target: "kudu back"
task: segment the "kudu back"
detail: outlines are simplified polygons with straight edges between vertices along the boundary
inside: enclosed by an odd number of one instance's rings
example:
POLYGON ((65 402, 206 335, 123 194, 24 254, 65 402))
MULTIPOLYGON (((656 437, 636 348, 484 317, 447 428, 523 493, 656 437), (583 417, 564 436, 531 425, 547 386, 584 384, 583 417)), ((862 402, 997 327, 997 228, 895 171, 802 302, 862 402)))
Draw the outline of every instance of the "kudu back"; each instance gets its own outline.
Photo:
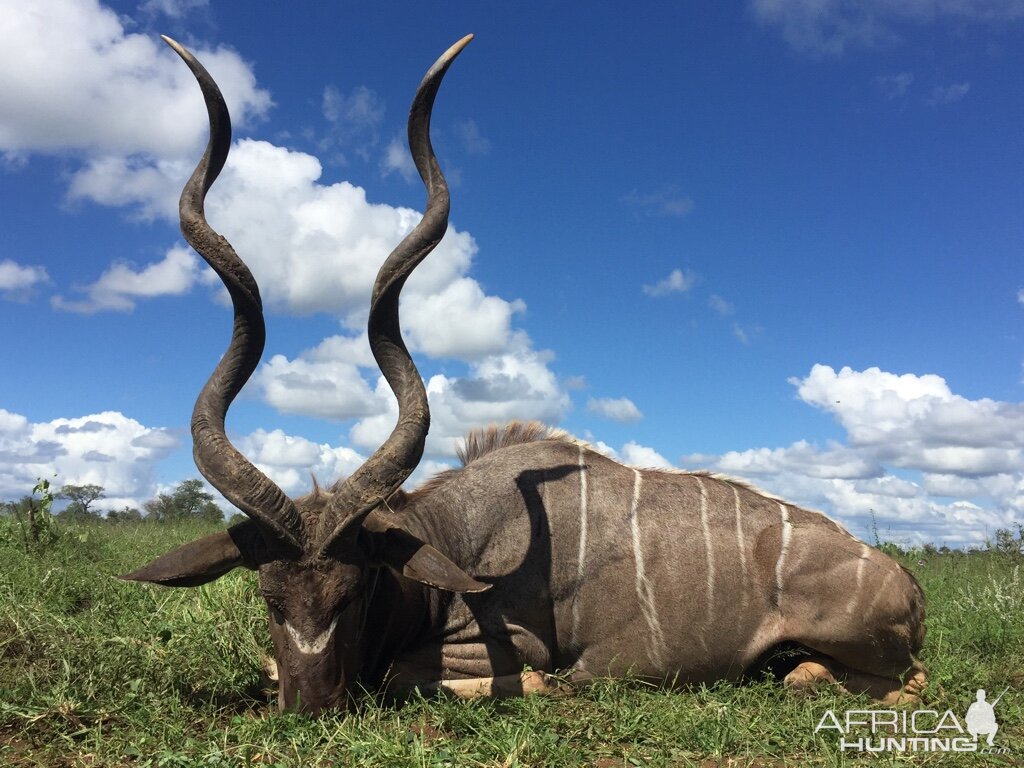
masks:
POLYGON ((447 228, 450 195, 428 136, 434 99, 449 65, 473 37, 467 36, 448 49, 427 72, 414 97, 408 123, 410 149, 428 195, 423 219, 383 262, 373 288, 368 325, 370 347, 400 406, 393 433, 355 473, 331 486, 293 500, 231 445, 224 428, 227 408, 260 362, 266 337, 259 289, 247 266, 205 219, 204 198, 225 163, 231 140, 230 118, 216 83, 187 49, 164 37, 195 74, 211 121, 208 147, 180 197, 182 234, 223 280, 233 302, 234 324, 230 345, 196 400, 192 421, 195 462, 205 478, 250 519, 224 532, 189 542, 122 578, 187 588, 211 581, 240 566, 256 570, 268 610, 279 679, 279 706, 313 713, 351 705, 356 690, 446 689, 462 696, 515 694, 548 686, 547 672, 563 672, 566 681, 628 675, 683 684, 736 678, 781 643, 795 643, 815 653, 788 674, 787 683, 803 686, 827 680, 890 702, 917 695, 925 674, 915 657, 923 640, 923 594, 911 574, 828 519, 723 476, 626 467, 560 432, 535 423, 514 423, 469 434, 458 469, 445 471, 409 494, 400 488, 421 458, 430 421, 426 392, 399 330, 398 297, 409 274, 441 240, 447 228))

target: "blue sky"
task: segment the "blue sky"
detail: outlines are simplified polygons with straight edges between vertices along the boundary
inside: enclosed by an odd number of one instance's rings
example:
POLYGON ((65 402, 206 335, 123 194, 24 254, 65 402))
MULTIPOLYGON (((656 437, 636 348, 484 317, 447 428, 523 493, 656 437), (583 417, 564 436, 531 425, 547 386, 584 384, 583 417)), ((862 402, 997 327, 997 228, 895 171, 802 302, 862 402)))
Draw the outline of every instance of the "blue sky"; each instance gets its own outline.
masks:
POLYGON ((431 395, 434 423, 420 477, 452 459, 456 439, 470 427, 511 418, 542 418, 631 463, 717 469, 831 514, 868 538, 872 511, 885 538, 973 545, 1024 518, 1024 408, 1021 404, 1024 216, 1024 91, 1024 6, 1012 0, 833 1, 771 0, 626 8, 620 4, 348 3, 262 4, 193 0, 99 3, 92 0, 0 1, 0 300, 6 373, 0 381, 0 498, 20 497, 41 476, 107 487, 107 507, 137 504, 195 474, 187 426, 194 397, 226 345, 231 319, 218 286, 177 233, 176 198, 206 139, 199 88, 158 34, 170 34, 193 49, 218 80, 233 112, 236 140, 226 171, 209 196, 208 216, 253 268, 268 307, 269 339, 263 365, 227 418, 234 441, 291 494, 347 473, 389 432, 395 410, 360 337, 376 265, 415 222, 424 197, 404 145, 404 119, 416 84, 437 55, 468 31, 477 36, 449 72, 434 113, 434 142, 452 187, 452 230, 407 286, 402 321, 431 395))

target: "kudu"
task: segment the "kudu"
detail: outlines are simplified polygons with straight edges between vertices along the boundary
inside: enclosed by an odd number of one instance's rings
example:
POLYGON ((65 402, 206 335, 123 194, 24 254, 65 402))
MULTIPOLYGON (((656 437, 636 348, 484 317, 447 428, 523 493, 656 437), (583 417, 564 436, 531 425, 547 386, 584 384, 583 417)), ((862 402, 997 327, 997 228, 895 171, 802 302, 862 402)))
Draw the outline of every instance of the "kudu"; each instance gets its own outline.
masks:
POLYGON ((444 471, 410 494, 399 489, 421 458, 430 418, 424 385, 400 335, 398 305, 402 284, 446 233, 449 193, 430 143, 429 124, 435 95, 450 64, 472 37, 468 35, 442 55, 422 80, 411 107, 408 130, 412 154, 429 196, 423 219, 386 259, 373 287, 367 334, 372 351, 399 404, 398 424, 386 442, 348 479, 293 500, 235 449, 224 432, 227 408, 261 360, 265 336, 260 294, 250 271, 204 217, 204 197, 227 160, 231 123, 219 89, 201 64, 183 46, 165 38, 196 75, 208 108, 211 137, 204 156, 180 196, 183 235, 224 281, 234 306, 234 328, 229 347, 198 397, 192 421, 195 460, 203 476, 250 520, 176 549, 123 578, 171 586, 198 586, 241 566, 256 570, 268 610, 279 679, 279 706, 313 713, 349 705, 357 685, 368 689, 443 688, 461 695, 517 693, 549 684, 545 672, 564 671, 567 680, 630 675, 682 684, 736 678, 780 644, 797 644, 817 654, 791 671, 786 682, 802 686, 826 679, 890 701, 919 692, 925 672, 914 656, 923 641, 923 595, 914 578, 891 558, 854 538, 835 522, 726 477, 700 472, 661 471, 626 467, 583 444, 537 424, 514 424, 468 435, 461 468, 444 471))

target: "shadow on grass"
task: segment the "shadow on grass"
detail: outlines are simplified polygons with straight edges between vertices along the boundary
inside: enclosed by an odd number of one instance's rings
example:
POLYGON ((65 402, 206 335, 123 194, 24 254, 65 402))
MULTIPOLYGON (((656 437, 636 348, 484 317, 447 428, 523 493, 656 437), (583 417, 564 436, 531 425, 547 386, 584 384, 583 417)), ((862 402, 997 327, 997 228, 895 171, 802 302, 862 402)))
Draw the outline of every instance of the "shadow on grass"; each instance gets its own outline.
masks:
POLYGON ((258 680, 242 688, 223 690, 216 690, 206 686, 195 687, 177 683, 174 693, 186 707, 199 710, 211 707, 226 715, 253 715, 258 716, 277 713, 276 692, 267 690, 258 680))

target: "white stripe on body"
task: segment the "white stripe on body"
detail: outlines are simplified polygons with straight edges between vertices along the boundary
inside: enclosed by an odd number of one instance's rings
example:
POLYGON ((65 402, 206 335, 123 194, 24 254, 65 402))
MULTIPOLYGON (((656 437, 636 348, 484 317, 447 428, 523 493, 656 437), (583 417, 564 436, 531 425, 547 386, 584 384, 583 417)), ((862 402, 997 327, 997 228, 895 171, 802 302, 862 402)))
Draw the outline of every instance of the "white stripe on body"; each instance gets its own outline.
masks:
POLYGON ((635 563, 636 583, 636 591, 641 609, 650 631, 650 658, 660 671, 663 667, 664 637, 657 616, 651 586, 646 576, 639 527, 638 512, 642 483, 642 476, 639 470, 633 469, 635 481, 629 518, 630 522, 635 563))
POLYGON ((776 581, 776 606, 780 606, 783 587, 783 571, 789 548, 792 532, 792 526, 789 519, 788 509, 785 504, 779 503, 779 507, 781 512, 782 528, 780 553, 776 563, 775 571, 776 581))
POLYGON ((714 591, 715 586, 714 559, 711 535, 708 517, 708 499, 706 487, 699 476, 694 476, 700 490, 700 518, 705 547, 706 563, 706 585, 707 589, 705 630, 701 634, 700 642, 707 651, 706 640, 707 631, 711 629, 714 617, 715 596, 714 591))
POLYGON ((865 565, 869 557, 871 551, 867 544, 861 542, 861 552, 858 558, 855 580, 856 580, 856 585, 846 609, 847 613, 852 613, 860 599, 862 592, 862 588, 865 565))
POLYGON ((890 570, 875 593, 873 598, 867 608, 864 614, 864 620, 870 621, 875 609, 882 598, 886 595, 886 591, 890 581, 897 572, 894 570, 890 570))
MULTIPOLYGON (((749 597, 747 585, 748 583, 744 536, 743 533, 740 496, 736 485, 729 484, 734 494, 735 506, 735 518, 737 542, 741 572, 742 583, 741 586, 741 604, 744 609, 748 606, 749 597)), ((744 616, 743 611, 737 615, 742 622, 744 616)))
POLYGON ((572 609, 572 620, 571 643, 578 648, 578 632, 580 619, 579 610, 579 593, 585 573, 588 520, 588 494, 585 458, 585 447, 580 444, 578 461, 580 484, 579 535, 576 590, 573 598, 572 609))

